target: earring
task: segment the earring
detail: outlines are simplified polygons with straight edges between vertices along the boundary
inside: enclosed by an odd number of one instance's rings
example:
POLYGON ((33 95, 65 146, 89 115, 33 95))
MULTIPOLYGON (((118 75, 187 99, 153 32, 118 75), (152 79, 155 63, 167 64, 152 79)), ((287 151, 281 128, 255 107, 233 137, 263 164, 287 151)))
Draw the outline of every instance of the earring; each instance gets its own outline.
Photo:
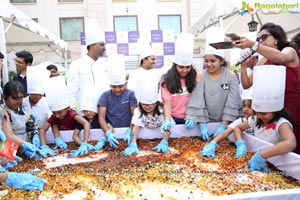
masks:
POLYGON ((277 45, 278 42, 276 40, 274 44, 277 45))

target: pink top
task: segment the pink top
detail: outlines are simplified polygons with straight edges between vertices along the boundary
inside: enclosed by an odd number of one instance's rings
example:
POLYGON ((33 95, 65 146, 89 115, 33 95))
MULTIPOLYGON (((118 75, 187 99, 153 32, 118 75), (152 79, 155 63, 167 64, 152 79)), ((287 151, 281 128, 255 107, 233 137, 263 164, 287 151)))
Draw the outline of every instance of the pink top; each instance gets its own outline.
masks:
POLYGON ((74 110, 70 109, 69 109, 67 113, 67 114, 64 119, 60 119, 58 118, 53 114, 52 113, 51 117, 46 121, 52 125, 53 124, 57 124, 60 131, 61 130, 74 130, 75 128, 75 123, 77 123, 73 119, 77 114, 74 110))
POLYGON ((162 97, 163 101, 171 101, 171 114, 172 116, 180 119, 184 119, 186 114, 186 109, 188 101, 189 101, 190 95, 187 90, 187 88, 185 82, 185 78, 181 78, 180 82, 181 80, 182 93, 171 94, 166 87, 162 87, 162 97))

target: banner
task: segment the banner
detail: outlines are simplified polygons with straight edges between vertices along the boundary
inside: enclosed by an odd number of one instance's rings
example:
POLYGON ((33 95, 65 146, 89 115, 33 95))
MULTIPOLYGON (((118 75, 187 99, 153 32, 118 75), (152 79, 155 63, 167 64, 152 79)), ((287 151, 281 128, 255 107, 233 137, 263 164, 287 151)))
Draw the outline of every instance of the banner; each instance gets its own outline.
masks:
MULTIPOLYGON (((159 68, 166 65, 172 65, 175 53, 175 46, 174 31, 168 30, 152 30, 148 32, 132 31, 105 32, 105 36, 106 50, 105 55, 114 54, 123 54, 126 56, 137 55, 139 54, 139 50, 137 45, 137 41, 139 37, 146 39, 151 45, 155 53, 156 57, 156 61, 155 68, 159 68)), ((81 45, 83 46, 85 45, 85 41, 84 33, 81 33, 81 45)), ((86 49, 85 47, 81 49, 86 49)))

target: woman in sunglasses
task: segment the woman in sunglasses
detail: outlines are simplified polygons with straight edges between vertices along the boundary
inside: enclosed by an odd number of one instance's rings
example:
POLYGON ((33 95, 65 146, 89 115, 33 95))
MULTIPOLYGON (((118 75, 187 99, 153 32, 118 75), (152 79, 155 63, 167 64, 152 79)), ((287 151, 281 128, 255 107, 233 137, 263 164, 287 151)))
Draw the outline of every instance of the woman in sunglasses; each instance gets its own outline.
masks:
MULTIPOLYGON (((235 44, 235 47, 242 48, 250 48, 263 56, 263 58, 258 61, 256 65, 281 65, 286 66, 286 80, 285 91, 284 108, 288 110, 292 117, 296 125, 293 130, 297 140, 297 146, 295 150, 296 153, 300 153, 300 103, 299 105, 300 97, 300 69, 299 58, 297 54, 297 50, 295 46, 291 43, 287 41, 287 37, 282 27, 273 23, 266 23, 261 27, 256 41, 251 40, 245 37, 241 37, 240 42, 235 44)), ((247 75, 246 70, 242 70, 241 74, 242 84, 245 89, 249 88, 252 84, 253 79, 252 74, 247 75)))

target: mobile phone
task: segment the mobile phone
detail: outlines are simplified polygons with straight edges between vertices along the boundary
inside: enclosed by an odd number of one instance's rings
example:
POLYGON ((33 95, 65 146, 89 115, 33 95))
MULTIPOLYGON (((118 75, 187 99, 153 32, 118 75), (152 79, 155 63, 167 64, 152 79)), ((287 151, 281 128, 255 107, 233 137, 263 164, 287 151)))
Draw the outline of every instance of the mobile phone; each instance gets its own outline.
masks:
POLYGON ((227 33, 229 34, 225 34, 227 38, 228 37, 232 40, 230 41, 240 40, 240 36, 239 36, 235 33, 227 33))

